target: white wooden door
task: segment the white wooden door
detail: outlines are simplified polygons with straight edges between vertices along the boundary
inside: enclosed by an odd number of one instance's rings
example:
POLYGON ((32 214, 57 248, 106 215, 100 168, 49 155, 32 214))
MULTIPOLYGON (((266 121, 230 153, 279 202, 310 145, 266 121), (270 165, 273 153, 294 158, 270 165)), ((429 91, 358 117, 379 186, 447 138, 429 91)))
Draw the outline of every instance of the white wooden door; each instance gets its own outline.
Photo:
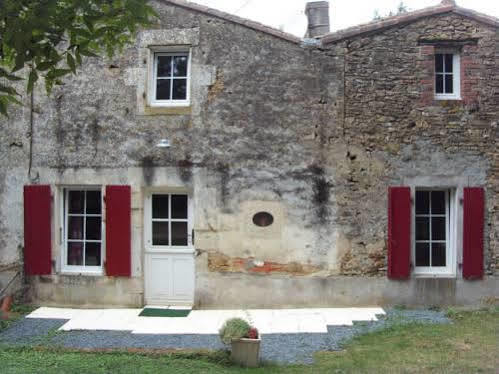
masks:
POLYGON ((145 254, 145 297, 146 305, 192 305, 194 297, 194 253, 162 253, 154 252, 145 254))
POLYGON ((145 288, 145 305, 192 305, 194 300, 194 276, 195 271, 194 258, 194 249, 192 241, 192 207, 190 195, 183 193, 171 193, 153 192, 146 195, 144 214, 145 246, 144 276, 145 288))

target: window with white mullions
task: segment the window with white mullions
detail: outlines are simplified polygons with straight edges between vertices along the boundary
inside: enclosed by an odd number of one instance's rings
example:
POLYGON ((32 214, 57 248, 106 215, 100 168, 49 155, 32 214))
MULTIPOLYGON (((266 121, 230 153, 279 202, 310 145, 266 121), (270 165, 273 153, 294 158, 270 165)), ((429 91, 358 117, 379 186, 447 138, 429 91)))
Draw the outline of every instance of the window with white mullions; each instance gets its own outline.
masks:
POLYGON ((154 53, 154 83, 153 81, 154 91, 153 97, 155 103, 164 104, 187 103, 189 98, 188 86, 189 74, 189 52, 165 53, 154 53))
POLYGON ((459 54, 448 52, 435 53, 435 97, 438 99, 460 99, 460 63, 459 54))
POLYGON ((437 272, 448 266, 449 262, 449 253, 450 217, 449 190, 416 190, 415 217, 415 253, 414 258, 416 270, 436 271, 437 272))
POLYGON ((102 195, 100 189, 64 189, 64 244, 65 254, 64 269, 78 271, 82 270, 97 271, 101 269, 102 263, 102 195))
POLYGON ((189 245, 189 219, 188 196, 181 194, 153 194, 151 203, 152 207, 151 211, 152 231, 152 246, 185 247, 189 245))

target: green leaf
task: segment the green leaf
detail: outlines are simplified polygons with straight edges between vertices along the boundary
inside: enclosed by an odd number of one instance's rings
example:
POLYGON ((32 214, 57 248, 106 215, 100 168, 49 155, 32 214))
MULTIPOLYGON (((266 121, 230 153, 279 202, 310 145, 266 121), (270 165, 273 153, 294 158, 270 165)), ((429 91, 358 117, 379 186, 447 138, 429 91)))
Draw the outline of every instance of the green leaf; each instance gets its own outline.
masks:
POLYGON ((10 95, 19 95, 15 89, 11 87, 10 87, 0 84, 0 92, 2 92, 6 93, 10 95))
POLYGON ((7 100, 11 102, 22 106, 23 105, 22 102, 17 99, 14 96, 8 95, 6 96, 5 96, 7 100))
POLYGON ((7 110, 7 103, 6 96, 0 96, 0 113, 5 116, 8 117, 7 110))
POLYGON ((53 79, 66 75, 72 71, 69 69, 55 69, 50 72, 50 78, 53 79))
POLYGON ((23 80, 23 78, 13 75, 9 73, 5 70, 1 68, 0 69, 0 77, 5 78, 11 81, 16 81, 23 80))
POLYGON ((79 48, 76 48, 75 52, 75 56, 77 64, 80 66, 82 65, 82 60, 81 55, 79 51, 79 48))
POLYGON ((28 80, 27 91, 29 93, 31 93, 33 91, 34 85, 38 79, 38 75, 36 71, 37 70, 32 69, 30 72, 28 80))
POLYGON ((67 64, 73 73, 74 74, 76 74, 76 65, 75 61, 73 57, 70 53, 67 53, 67 64))
POLYGON ((81 55, 91 57, 99 57, 98 55, 88 50, 84 49, 80 49, 79 52, 81 55))
POLYGON ((49 69, 49 68, 53 66, 53 63, 50 61, 44 61, 39 64, 36 65, 36 69, 39 71, 45 71, 49 69))
POLYGON ((23 68, 24 66, 25 60, 24 55, 25 51, 21 51, 21 53, 17 53, 15 60, 15 66, 12 72, 15 72, 23 68))

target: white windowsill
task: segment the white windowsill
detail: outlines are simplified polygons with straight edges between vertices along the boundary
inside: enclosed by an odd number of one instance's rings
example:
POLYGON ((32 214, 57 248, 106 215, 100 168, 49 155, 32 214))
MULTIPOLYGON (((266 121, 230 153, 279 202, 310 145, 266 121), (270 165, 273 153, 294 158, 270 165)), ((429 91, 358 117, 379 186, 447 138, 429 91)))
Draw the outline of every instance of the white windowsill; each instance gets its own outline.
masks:
POLYGON ((456 274, 452 273, 414 273, 412 274, 414 278, 456 278, 456 274))
POLYGON ((462 100, 461 96, 451 95, 441 95, 435 94, 435 100, 462 100))
POLYGON ((62 275, 73 275, 94 276, 104 276, 103 271, 102 269, 96 270, 75 269, 67 268, 63 268, 59 274, 62 275))
POLYGON ((157 108, 158 107, 164 108, 171 107, 188 107, 190 106, 190 102, 188 101, 177 102, 173 102, 167 101, 169 102, 162 102, 154 101, 149 103, 149 106, 157 108))

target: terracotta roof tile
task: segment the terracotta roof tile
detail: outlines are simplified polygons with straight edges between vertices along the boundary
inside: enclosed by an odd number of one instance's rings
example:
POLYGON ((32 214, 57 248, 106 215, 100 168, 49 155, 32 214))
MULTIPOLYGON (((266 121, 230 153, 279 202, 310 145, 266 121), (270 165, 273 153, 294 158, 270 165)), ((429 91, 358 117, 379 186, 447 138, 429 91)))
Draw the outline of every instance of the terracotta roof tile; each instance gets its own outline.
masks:
POLYGON ((456 6, 454 2, 444 0, 440 5, 429 7, 423 9, 405 13, 396 16, 388 17, 368 23, 355 26, 324 35, 320 39, 323 44, 329 44, 363 34, 374 32, 395 26, 416 21, 422 18, 452 12, 478 21, 495 27, 499 27, 499 19, 468 9, 463 8, 456 6))

